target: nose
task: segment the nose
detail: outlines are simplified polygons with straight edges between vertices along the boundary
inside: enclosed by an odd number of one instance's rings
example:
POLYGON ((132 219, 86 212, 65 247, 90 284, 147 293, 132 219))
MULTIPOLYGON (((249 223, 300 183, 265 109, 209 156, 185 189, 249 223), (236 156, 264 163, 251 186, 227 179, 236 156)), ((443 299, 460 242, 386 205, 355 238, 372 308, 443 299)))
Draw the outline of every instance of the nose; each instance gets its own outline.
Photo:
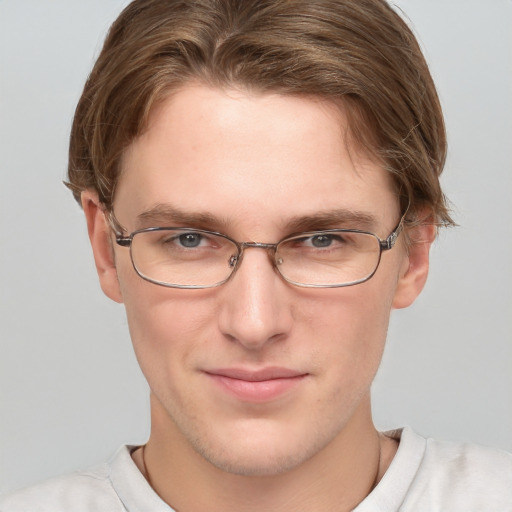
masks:
POLYGON ((222 288, 222 303, 218 317, 219 327, 224 336, 238 343, 248 350, 260 350, 268 344, 284 338, 288 335, 292 326, 292 310, 290 285, 284 282, 275 270, 266 250, 262 248, 251 247, 244 251, 243 261, 233 276, 222 288))

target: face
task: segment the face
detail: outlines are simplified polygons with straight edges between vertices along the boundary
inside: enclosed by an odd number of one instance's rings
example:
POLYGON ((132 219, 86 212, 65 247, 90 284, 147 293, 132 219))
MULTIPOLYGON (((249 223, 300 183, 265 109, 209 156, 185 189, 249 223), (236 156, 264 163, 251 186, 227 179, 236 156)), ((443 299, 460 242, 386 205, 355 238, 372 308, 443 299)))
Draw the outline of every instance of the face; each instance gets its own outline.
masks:
MULTIPOLYGON (((391 308, 407 306, 422 286, 412 285, 411 270, 417 268, 401 244, 383 254, 378 272, 368 282, 351 287, 327 289, 302 288, 286 283, 276 272, 265 249, 247 249, 240 267, 231 279, 219 288, 188 290, 161 287, 141 279, 133 269, 127 248, 116 246, 112 265, 95 242, 93 212, 87 196, 84 203, 103 289, 111 298, 124 302, 135 351, 152 391, 153 435, 173 435, 214 466, 230 472, 249 475, 275 474, 294 468, 335 442, 355 421, 369 421, 369 388, 381 358, 391 308)), ((398 201, 388 176, 381 168, 350 151, 344 139, 344 117, 331 105, 310 99, 277 95, 258 95, 191 84, 174 94, 153 112, 147 131, 131 145, 124 156, 114 207, 116 217, 129 233, 142 227, 184 225, 222 232, 237 240, 273 243, 290 234, 290 224, 300 219, 306 231, 312 217, 341 210, 364 215, 372 220, 363 226, 385 239, 399 221, 398 201)), ((335 220, 323 228, 362 228, 355 219, 350 226, 335 220)))

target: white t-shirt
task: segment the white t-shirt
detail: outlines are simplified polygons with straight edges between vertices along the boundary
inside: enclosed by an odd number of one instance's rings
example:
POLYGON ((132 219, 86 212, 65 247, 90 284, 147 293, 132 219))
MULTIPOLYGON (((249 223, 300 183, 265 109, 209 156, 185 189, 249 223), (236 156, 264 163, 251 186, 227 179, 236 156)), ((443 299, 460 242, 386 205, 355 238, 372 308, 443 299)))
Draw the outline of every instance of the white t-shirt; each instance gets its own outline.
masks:
MULTIPOLYGON (((355 508, 355 512, 512 512, 512 454, 471 444, 460 444, 424 439, 407 427, 385 434, 400 440, 398 451, 384 476, 372 492, 355 508)), ((107 462, 91 469, 56 478, 0 498, 0 512, 173 512, 172 508, 165 504, 151 488, 131 458, 131 453, 136 447, 124 446, 107 462)))

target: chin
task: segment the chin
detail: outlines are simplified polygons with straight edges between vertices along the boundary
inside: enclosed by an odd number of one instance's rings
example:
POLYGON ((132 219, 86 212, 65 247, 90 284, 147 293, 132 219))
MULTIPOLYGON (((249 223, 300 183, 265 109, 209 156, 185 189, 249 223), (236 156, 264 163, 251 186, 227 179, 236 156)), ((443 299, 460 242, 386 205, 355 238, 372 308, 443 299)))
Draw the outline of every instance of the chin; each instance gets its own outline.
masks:
POLYGON ((235 433, 226 431, 222 439, 211 437, 200 439, 191 440, 194 449, 204 459, 217 468, 228 473, 241 476, 257 477, 274 476, 288 472, 298 467, 323 449, 331 439, 327 436, 321 438, 311 439, 315 436, 308 436, 284 427, 276 429, 266 425, 252 425, 258 428, 246 429, 235 433))
POLYGON ((204 451, 201 454, 205 459, 217 468, 224 472, 240 476, 251 477, 261 477, 274 476, 288 472, 301 465, 307 457, 302 451, 298 449, 293 453, 276 453, 271 450, 265 449, 260 449, 258 453, 248 453, 245 451, 236 450, 236 453, 219 453, 215 454, 204 451))

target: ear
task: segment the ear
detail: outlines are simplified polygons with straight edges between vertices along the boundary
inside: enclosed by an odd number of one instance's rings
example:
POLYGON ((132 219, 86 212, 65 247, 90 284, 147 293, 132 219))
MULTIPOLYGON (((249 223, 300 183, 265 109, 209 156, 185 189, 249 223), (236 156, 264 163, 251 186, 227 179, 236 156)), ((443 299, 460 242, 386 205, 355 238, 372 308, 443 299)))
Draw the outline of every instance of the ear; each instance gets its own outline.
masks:
POLYGON ((404 260, 397 286, 392 306, 396 309, 404 308, 410 306, 418 296, 422 290, 426 282, 429 268, 429 256, 430 248, 435 237, 436 229, 432 222, 427 222, 409 229, 408 235, 410 240, 404 260))
POLYGON ((111 239, 111 231, 104 213, 104 210, 99 200, 96 192, 91 190, 84 190, 81 195, 81 202, 86 218, 89 237, 93 252, 96 267, 101 287, 104 293, 111 299, 119 303, 123 302, 117 275, 115 264, 114 254, 111 239))

